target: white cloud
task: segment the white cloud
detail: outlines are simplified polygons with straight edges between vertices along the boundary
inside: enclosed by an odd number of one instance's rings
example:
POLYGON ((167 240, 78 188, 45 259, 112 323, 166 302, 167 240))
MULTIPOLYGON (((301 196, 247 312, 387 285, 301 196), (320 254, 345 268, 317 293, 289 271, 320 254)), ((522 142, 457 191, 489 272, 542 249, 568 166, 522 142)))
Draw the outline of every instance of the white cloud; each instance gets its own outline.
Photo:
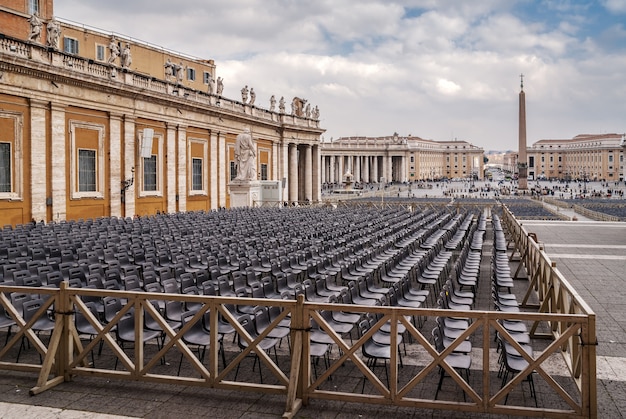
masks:
POLYGON ((612 13, 618 14, 622 14, 626 13, 626 1, 622 0, 601 0, 601 2, 605 8, 611 12, 612 13))
MULTIPOLYGON (((394 131, 439 140, 463 138, 487 149, 515 149, 517 142, 517 98, 520 72, 525 74, 529 142, 545 138, 567 138, 583 132, 624 132, 626 74, 624 57, 612 47, 623 44, 626 34, 622 23, 605 27, 603 33, 594 33, 585 14, 587 5, 565 0, 542 2, 551 19, 516 10, 530 5, 528 1, 490 0, 463 3, 456 0, 360 0, 318 0, 311 2, 284 0, 227 0, 135 1, 55 0, 56 15, 217 62, 217 73, 225 79, 225 95, 238 99, 242 85, 254 86, 259 106, 269 106, 269 96, 303 97, 320 107, 322 126, 327 129, 326 138, 350 135, 391 135, 394 131)), ((605 0, 602 4, 613 13, 623 13, 625 1, 605 0)))

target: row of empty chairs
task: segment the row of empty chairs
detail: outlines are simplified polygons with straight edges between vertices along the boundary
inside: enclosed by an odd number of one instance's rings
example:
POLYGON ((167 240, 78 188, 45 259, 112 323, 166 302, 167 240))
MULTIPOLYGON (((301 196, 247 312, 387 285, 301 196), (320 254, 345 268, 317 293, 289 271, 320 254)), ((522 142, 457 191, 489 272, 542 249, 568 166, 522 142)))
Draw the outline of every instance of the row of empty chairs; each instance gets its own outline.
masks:
MULTIPOLYGON (((448 277, 442 286, 437 301, 438 308, 445 309, 470 311, 475 303, 478 282, 480 277, 480 269, 484 239, 486 231, 485 218, 482 213, 476 223, 472 225, 468 232, 467 240, 462 241, 462 245, 460 253, 454 264, 453 274, 448 277), (463 287, 470 287, 471 291, 462 290, 463 287)), ((461 318, 454 316, 441 316, 436 318, 436 324, 432 331, 432 335, 436 350, 441 352, 454 343, 470 326, 470 320, 466 318, 461 318)), ((468 336, 463 341, 457 344, 454 349, 446 358, 446 362, 456 369, 465 380, 469 381, 469 373, 472 361, 471 355, 472 345, 468 336)), ((442 387, 443 381, 446 375, 444 368, 439 368, 440 377, 435 395, 436 400, 442 387)), ((463 396, 465 401, 466 396, 464 391, 463 396)))
MULTIPOLYGON (((491 287, 494 306, 496 310, 504 312, 519 312, 520 308, 516 296, 511 292, 514 287, 514 283, 511 274, 505 234, 499 218, 495 213, 492 218, 492 222, 494 233, 494 251, 491 263, 491 287)), ((496 334, 497 348, 500 353, 499 360, 500 366, 498 377, 502 377, 502 387, 511 379, 529 365, 527 361, 505 336, 497 332, 496 334)), ((529 356, 533 357, 533 350, 530 337, 525 323, 521 321, 503 319, 500 323, 507 333, 529 356)), ((530 393, 537 407, 537 399, 532 372, 525 378, 529 385, 530 393)), ((509 399, 507 394, 505 402, 509 399)))

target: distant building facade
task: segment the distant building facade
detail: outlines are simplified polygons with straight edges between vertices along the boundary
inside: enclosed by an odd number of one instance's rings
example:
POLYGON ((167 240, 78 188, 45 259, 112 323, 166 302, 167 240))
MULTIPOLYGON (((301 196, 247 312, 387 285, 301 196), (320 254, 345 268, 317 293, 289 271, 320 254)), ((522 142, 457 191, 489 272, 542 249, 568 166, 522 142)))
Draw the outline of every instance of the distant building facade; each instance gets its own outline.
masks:
POLYGON ((350 172, 356 182, 372 183, 377 182, 409 182, 429 179, 456 178, 483 178, 483 164, 484 150, 465 141, 433 141, 411 136, 404 137, 395 134, 387 137, 343 137, 331 142, 322 142, 321 147, 321 178, 323 183, 343 183, 346 173, 350 172))
POLYGON ((571 139, 559 140, 541 140, 536 142, 531 146, 527 148, 528 164, 528 175, 530 179, 588 180, 620 181, 625 179, 623 138, 622 134, 582 134, 571 139))
POLYGON ((318 113, 306 112, 302 99, 288 100, 298 105, 289 114, 269 101, 266 105, 222 97, 224 79, 217 77, 215 62, 195 58, 127 38, 63 21, 53 16, 53 0, 0 1, 0 224, 17 224, 35 220, 56 221, 105 216, 128 216, 229 207, 229 183, 236 174, 234 150, 236 136, 249 127, 255 140, 258 179, 280 181, 284 201, 320 200, 320 137, 324 130, 320 128, 318 113))

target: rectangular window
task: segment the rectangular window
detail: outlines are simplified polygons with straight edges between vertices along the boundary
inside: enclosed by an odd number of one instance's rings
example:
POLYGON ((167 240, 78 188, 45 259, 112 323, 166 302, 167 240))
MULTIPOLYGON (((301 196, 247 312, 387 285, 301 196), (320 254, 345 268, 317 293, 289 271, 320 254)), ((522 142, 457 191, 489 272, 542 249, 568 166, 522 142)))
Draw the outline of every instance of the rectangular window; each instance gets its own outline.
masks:
POLYGON ((196 74, 195 69, 191 68, 187 68, 187 79, 191 81, 195 81, 196 78, 196 74))
POLYGON ((230 179, 231 181, 234 180, 237 174, 236 162, 232 161, 230 163, 230 179))
POLYGON ((40 13, 39 0, 28 0, 28 11, 30 15, 35 14, 39 15, 40 13))
POLYGON ((533 167, 535 166, 534 163, 534 156, 529 156, 528 159, 529 163, 529 167, 533 167))
POLYGON ((78 149, 78 192, 96 192, 96 150, 78 149))
POLYGON ((79 52, 78 41, 79 40, 71 38, 67 37, 64 37, 64 52, 68 53, 69 54, 76 54, 76 56, 79 52))
POLYGON ((192 190, 196 191, 203 190, 203 160, 199 158, 192 158, 192 190))
POLYGON ((96 60, 99 61, 105 61, 105 47, 106 46, 97 44, 96 47, 96 60))
POLYGON ((608 158, 608 162, 611 163, 613 162, 613 155, 609 155, 608 158))
POLYGON ((11 143, 2 142, 4 143, 0 143, 0 192, 12 192, 12 182, 11 147, 11 143))
POLYGON ((209 84, 209 82, 211 79, 211 74, 208 72, 203 72, 203 83, 205 84, 209 84))
POLYGON ((261 164, 261 180, 268 180, 268 165, 266 164, 261 164))
POLYGON ((143 158, 143 191, 157 191, 157 155, 153 155, 147 158, 143 158))

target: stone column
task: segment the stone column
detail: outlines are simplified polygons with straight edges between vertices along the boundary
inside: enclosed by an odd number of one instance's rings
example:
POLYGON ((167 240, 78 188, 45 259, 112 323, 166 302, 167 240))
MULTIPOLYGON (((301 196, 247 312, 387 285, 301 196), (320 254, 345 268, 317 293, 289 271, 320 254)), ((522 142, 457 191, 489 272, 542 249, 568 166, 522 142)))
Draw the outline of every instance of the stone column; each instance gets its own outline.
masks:
POLYGON ((121 147, 123 139, 122 136, 122 124, 121 115, 117 114, 109 114, 109 148, 110 156, 117 156, 117 158, 113 158, 109 159, 110 185, 110 215, 114 217, 119 217, 122 215, 121 202, 121 159, 119 158, 122 154, 121 147))
POLYGON ((293 144, 289 144, 289 174, 288 178, 289 184, 289 201, 298 201, 298 149, 297 145, 292 143, 293 144))
POLYGON ((405 156, 401 156, 400 159, 400 165, 399 169, 400 171, 398 180, 401 182, 405 182, 407 180, 406 173, 406 158, 405 156))
POLYGON ((393 178, 393 160, 392 156, 387 156, 387 160, 385 170, 385 175, 387 179, 387 183, 392 182, 393 178))
POLYGON ((367 183, 371 182, 370 181, 370 156, 366 156, 364 160, 364 177, 363 181, 367 183))
POLYGON ((219 194, 219 198, 218 203, 219 207, 226 207, 227 178, 229 170, 229 165, 227 159, 226 146, 226 142, 224 134, 218 132, 218 157, 219 165, 218 163, 219 194))
POLYGON ((218 208, 218 170, 219 166, 218 157, 218 136, 216 132, 212 131, 210 135, 210 154, 209 158, 210 164, 210 207, 213 211, 218 208))
POLYGON ((376 182, 377 184, 380 180, 379 172, 378 167, 378 161, 379 157, 377 156, 373 156, 373 165, 372 170, 375 184, 376 182))
POLYGON ((283 142, 281 146, 280 165, 279 178, 277 179, 281 181, 282 192, 281 196, 283 201, 288 201, 290 197, 289 196, 289 186, 288 182, 289 176, 289 145, 283 138, 283 142), (282 183, 284 179, 284 186, 282 183))
POLYGON ((135 147, 136 141, 136 134, 135 117, 124 115, 124 154, 125 158, 124 163, 124 171, 123 180, 131 179, 135 175, 135 181, 125 192, 124 199, 125 197, 124 213, 125 217, 133 217, 135 214, 136 192, 136 187, 138 183, 138 178, 143 175, 136 166, 136 151, 135 147), (131 172, 134 168, 135 173, 131 172))
POLYGON ((179 126, 177 138, 178 144, 178 187, 177 191, 178 201, 178 211, 186 211, 187 185, 187 179, 188 175, 187 166, 187 143, 186 126, 179 126))
MULTIPOLYGON (((46 157, 47 153, 46 146, 46 113, 47 103, 40 101, 30 99, 30 106, 31 147, 30 187, 31 193, 31 216, 35 221, 47 220, 47 210, 46 206, 47 190, 47 166, 46 157)), ((65 147, 59 150, 65 151, 65 147)))
POLYGON ((67 179, 69 175, 66 163, 66 150, 68 149, 66 138, 66 124, 65 107, 57 104, 52 104, 51 111, 51 125, 52 139, 51 146, 52 150, 58 151, 51 153, 52 175, 52 217, 54 221, 66 220, 68 190, 67 192, 67 179))
POLYGON ((337 184, 341 184, 343 181, 343 174, 346 172, 343 167, 345 157, 343 156, 339 156, 339 164, 337 167, 337 172, 338 170, 337 177, 337 184))
POLYGON ((176 198, 176 154, 176 127, 174 124, 168 123, 166 127, 166 149, 165 156, 167 160, 166 166, 167 170, 166 186, 167 190, 167 213, 174 213, 177 211, 176 198))
POLYGON ((271 163, 272 165, 271 176, 268 172, 268 180, 280 180, 279 173, 279 150, 278 143, 273 141, 272 146, 272 150, 271 163))
POLYGON ((312 201, 316 202, 321 200, 321 178, 320 155, 320 146, 316 145, 312 147, 312 160, 313 164, 312 171, 312 201))
MULTIPOLYGON (((312 146, 309 144, 305 144, 304 147, 305 156, 304 157, 304 168, 302 173, 304 182, 304 196, 305 200, 312 201, 313 195, 313 169, 312 146)), ((314 166, 319 167, 318 164, 314 166)))
POLYGON ((321 156, 319 160, 319 162, 321 169, 320 173, 321 177, 320 179, 321 179, 320 183, 322 184, 326 182, 327 176, 327 171, 326 156, 321 156))
POLYGON ((336 159, 334 155, 331 155, 330 158, 330 166, 329 179, 329 183, 333 183, 336 182, 336 176, 335 171, 336 159))

